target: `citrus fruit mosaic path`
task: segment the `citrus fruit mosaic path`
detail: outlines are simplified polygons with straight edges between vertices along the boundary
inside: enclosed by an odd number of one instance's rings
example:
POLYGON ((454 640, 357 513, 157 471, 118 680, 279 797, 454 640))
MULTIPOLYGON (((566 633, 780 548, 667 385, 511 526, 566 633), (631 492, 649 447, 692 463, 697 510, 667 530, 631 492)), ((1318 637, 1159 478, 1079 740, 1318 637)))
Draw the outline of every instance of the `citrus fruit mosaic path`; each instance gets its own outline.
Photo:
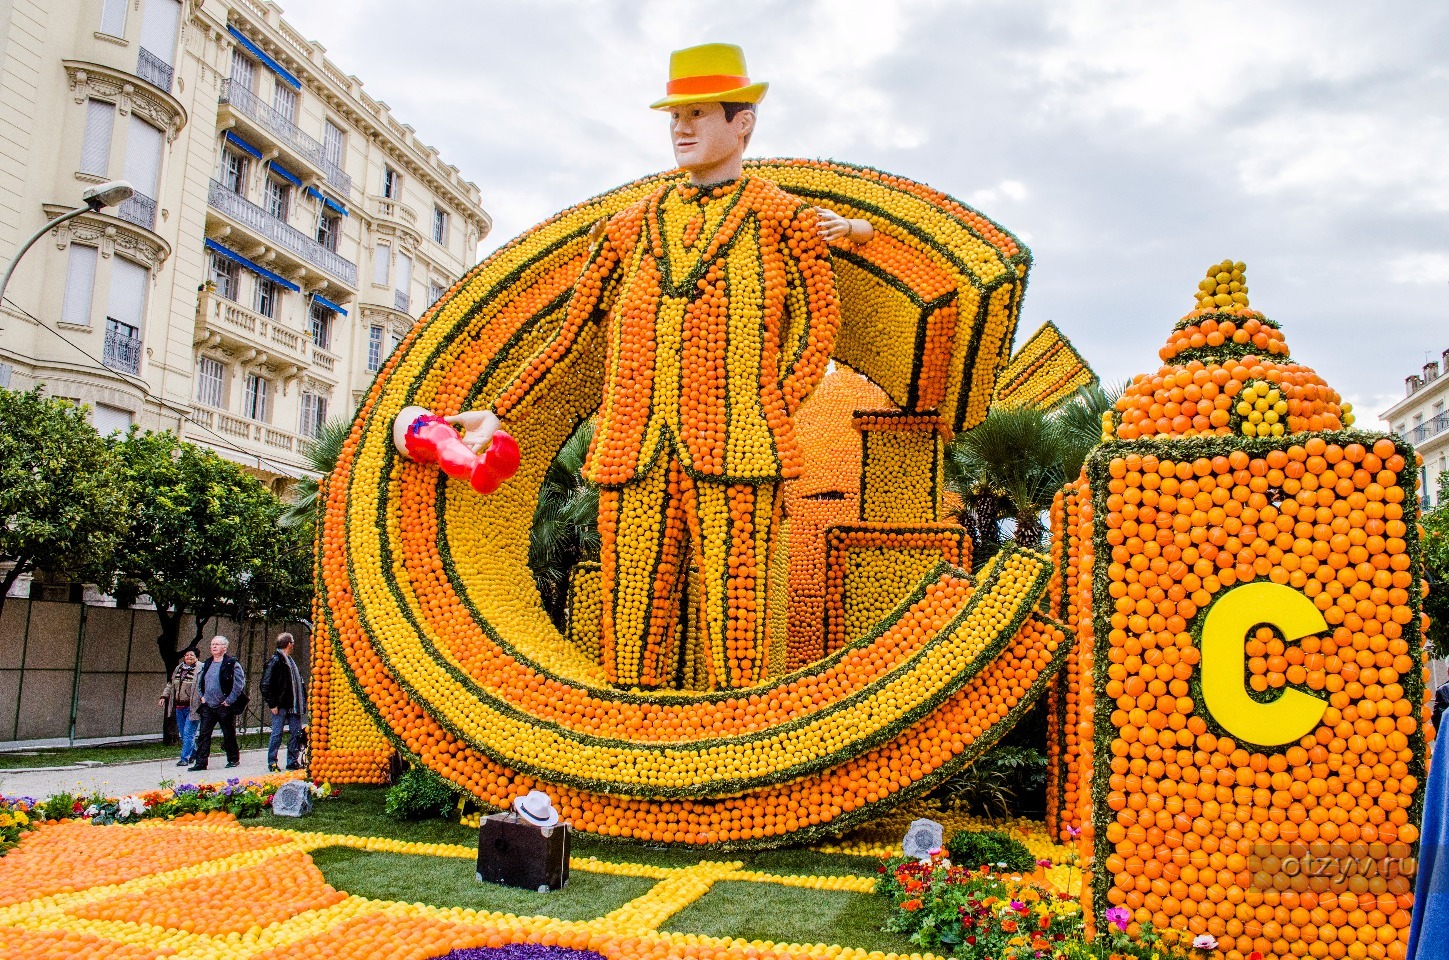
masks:
MULTIPOLYGON (((477 851, 464 845, 243 826, 227 814, 210 814, 129 826, 93 826, 83 820, 43 825, 0 861, 0 955, 17 960, 82 956, 131 960, 158 958, 244 960, 320 957, 360 960, 379 956, 408 960, 440 957, 452 950, 532 943, 594 951, 608 958, 675 957, 716 958, 883 958, 895 955, 839 946, 755 942, 662 930, 664 923, 724 881, 862 894, 873 891, 874 879, 856 875, 797 875, 745 869, 740 861, 707 861, 675 867, 574 857, 571 870, 653 880, 648 892, 597 918, 579 921, 368 899, 332 888, 311 858, 311 852, 328 846, 472 861, 477 851)), ((899 835, 897 822, 888 822, 835 844, 828 851, 872 856, 890 852, 884 835, 899 835)), ((1018 820, 1005 826, 1044 859, 1066 857, 1066 848, 1051 845, 1040 825, 1018 820)), ((948 829, 986 825, 975 820, 946 816, 948 829)), ((1065 887, 1072 879, 1058 867, 1046 875, 1065 887)), ((419 895, 426 896, 427 878, 419 877, 419 895)), ((907 809, 897 820, 925 811, 907 809)))

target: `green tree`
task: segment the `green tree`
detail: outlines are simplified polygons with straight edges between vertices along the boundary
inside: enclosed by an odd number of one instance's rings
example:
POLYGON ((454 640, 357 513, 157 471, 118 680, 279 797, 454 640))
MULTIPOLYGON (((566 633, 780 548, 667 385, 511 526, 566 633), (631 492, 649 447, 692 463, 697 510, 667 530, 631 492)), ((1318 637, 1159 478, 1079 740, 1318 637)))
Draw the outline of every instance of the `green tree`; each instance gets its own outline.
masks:
POLYGON ((187 646, 197 646, 210 619, 227 614, 240 619, 261 614, 273 615, 269 605, 277 605, 276 619, 284 619, 300 605, 295 597, 296 567, 279 569, 289 551, 278 523, 286 507, 257 479, 216 454, 184 442, 169 433, 134 432, 115 443, 130 482, 147 493, 132 500, 129 533, 116 550, 115 577, 119 591, 147 593, 155 605, 162 626, 156 645, 169 673, 182 651, 180 629, 185 614, 193 614, 197 627, 187 646))
POLYGON ((594 432, 594 421, 590 419, 580 425, 565 443, 546 472, 539 494, 530 534, 528 562, 545 608, 553 622, 562 629, 567 602, 569 575, 575 565, 582 561, 598 559, 600 544, 597 528, 598 489, 582 477, 582 469, 594 432))
POLYGON ((1430 586, 1429 593, 1424 602, 1424 612, 1430 616, 1430 622, 1427 637, 1432 655, 1437 658, 1449 656, 1449 505, 1449 473, 1441 474, 1437 501, 1441 507, 1423 515, 1420 522, 1425 532, 1421 542, 1424 552, 1425 574, 1430 586))
POLYGON ((25 393, 0 389, 0 560, 12 565, 0 580, 0 613, 7 593, 19 577, 38 568, 49 573, 84 579, 107 567, 117 543, 126 531, 129 491, 116 456, 87 420, 85 410, 61 399, 46 398, 38 388, 25 393))
POLYGON ((966 528, 973 542, 973 566, 980 566, 1002 546, 1001 521, 1011 518, 1015 523, 1014 543, 1033 549, 1042 548, 1047 532, 1041 516, 1064 483, 1077 477, 1088 455, 1101 441, 1102 415, 1113 409, 1119 391, 1110 391, 1093 384, 1050 413, 1031 408, 993 408, 980 425, 956 437, 945 451, 945 484, 963 502, 955 517, 966 528))
POLYGON ((314 524, 321 478, 326 477, 335 469, 343 448, 351 432, 351 422, 335 419, 324 422, 317 436, 304 449, 309 469, 320 476, 316 477, 308 476, 299 481, 296 488, 296 497, 282 519, 287 527, 314 524))

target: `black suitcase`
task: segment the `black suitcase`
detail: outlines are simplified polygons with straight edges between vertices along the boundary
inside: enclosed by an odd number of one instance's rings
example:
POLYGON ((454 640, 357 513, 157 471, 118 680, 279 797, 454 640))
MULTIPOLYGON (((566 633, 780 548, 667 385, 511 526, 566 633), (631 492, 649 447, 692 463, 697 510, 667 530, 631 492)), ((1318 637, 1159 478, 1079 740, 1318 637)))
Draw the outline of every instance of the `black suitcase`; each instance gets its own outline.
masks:
POLYGON ((479 882, 490 882, 543 892, 561 889, 566 886, 569 876, 569 824, 561 823, 551 827, 537 827, 511 812, 495 814, 482 819, 479 828, 477 878, 479 882))

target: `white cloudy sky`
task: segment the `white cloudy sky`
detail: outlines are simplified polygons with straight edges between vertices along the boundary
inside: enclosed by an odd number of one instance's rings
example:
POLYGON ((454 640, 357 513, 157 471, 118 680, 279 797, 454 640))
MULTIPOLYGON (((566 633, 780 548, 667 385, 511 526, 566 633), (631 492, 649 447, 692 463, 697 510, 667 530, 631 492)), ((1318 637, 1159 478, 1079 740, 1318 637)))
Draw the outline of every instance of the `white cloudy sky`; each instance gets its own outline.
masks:
POLYGON ((671 164, 665 119, 646 105, 662 93, 670 49, 715 40, 742 44, 753 79, 771 81, 752 155, 836 157, 923 180, 972 204, 1020 236, 1036 255, 1020 333, 1054 319, 1108 381, 1152 369, 1171 323, 1191 307, 1191 292, 1206 266, 1227 256, 1248 262, 1252 304, 1283 324, 1295 357, 1315 367, 1361 409, 1365 426, 1402 393, 1404 378, 1449 344, 1449 4, 1422 2, 1173 2, 1169 0, 831 0, 692 2, 605 0, 350 0, 289 0, 284 15, 479 185, 496 226, 484 252, 568 204, 671 164))

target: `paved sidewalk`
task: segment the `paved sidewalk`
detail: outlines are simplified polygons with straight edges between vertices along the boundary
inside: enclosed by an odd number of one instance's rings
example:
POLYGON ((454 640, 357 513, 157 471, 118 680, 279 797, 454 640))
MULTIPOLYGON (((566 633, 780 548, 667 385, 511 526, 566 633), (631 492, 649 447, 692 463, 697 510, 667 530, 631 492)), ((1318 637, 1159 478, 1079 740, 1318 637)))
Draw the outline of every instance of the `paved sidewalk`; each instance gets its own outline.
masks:
POLYGON ((159 788, 164 780, 176 784, 221 782, 234 777, 252 777, 266 775, 266 748, 241 751, 239 767, 227 769, 225 755, 218 741, 205 772, 193 772, 176 765, 176 758, 118 763, 92 767, 62 767, 28 771, 0 771, 0 794, 7 796, 23 796, 42 799, 59 792, 88 793, 100 791, 110 796, 123 796, 159 788))

